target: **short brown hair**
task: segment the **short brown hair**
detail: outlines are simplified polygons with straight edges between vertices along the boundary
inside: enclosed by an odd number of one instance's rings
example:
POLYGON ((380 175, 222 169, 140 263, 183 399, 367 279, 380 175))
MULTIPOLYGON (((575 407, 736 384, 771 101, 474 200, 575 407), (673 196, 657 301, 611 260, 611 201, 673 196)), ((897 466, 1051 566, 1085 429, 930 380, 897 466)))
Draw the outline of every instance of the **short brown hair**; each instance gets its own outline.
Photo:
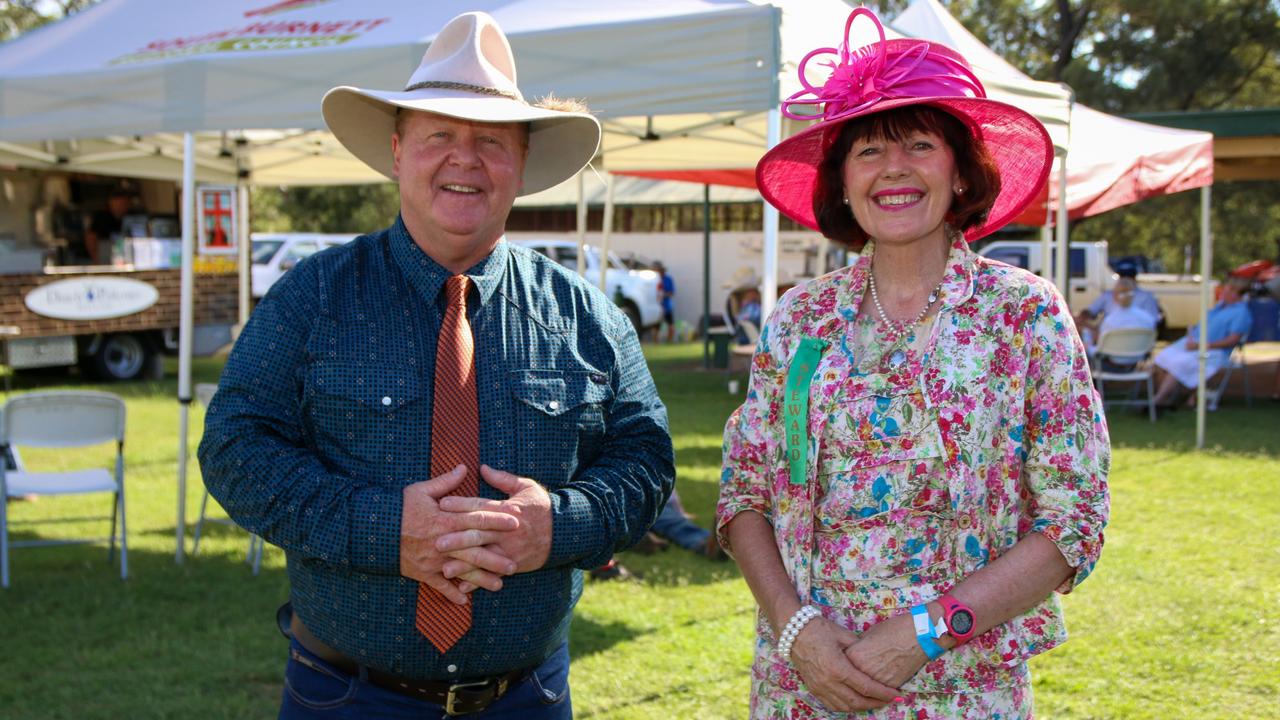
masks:
POLYGON ((963 121, 941 109, 926 105, 909 105, 863 116, 844 123, 827 149, 819 166, 813 200, 815 216, 822 233, 830 239, 848 244, 854 251, 860 251, 869 238, 844 202, 843 164, 855 141, 865 138, 882 138, 897 143, 916 131, 940 134, 953 153, 964 191, 953 198, 946 220, 952 226, 962 231, 983 224, 1000 191, 1001 181, 998 168, 983 141, 972 133, 963 121))

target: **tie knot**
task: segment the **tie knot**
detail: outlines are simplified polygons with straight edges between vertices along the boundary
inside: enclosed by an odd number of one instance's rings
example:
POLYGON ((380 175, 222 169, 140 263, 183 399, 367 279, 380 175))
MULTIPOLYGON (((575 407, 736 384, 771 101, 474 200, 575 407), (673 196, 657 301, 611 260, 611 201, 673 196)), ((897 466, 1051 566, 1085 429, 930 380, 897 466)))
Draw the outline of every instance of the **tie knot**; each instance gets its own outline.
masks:
POLYGON ((447 279, 445 288, 446 302, 448 306, 459 306, 465 309, 466 305, 466 297, 469 285, 469 278, 464 275, 455 275, 447 279))

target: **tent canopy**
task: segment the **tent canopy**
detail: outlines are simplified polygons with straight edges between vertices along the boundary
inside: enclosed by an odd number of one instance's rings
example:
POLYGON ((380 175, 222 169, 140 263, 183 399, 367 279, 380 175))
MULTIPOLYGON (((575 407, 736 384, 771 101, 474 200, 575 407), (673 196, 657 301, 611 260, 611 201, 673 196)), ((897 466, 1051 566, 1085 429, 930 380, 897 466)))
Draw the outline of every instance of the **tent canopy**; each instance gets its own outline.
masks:
MULTIPOLYGON (((388 0, 229 0, 192 6, 163 0, 112 0, 0 46, 0 163, 150 178, 180 178, 183 131, 196 131, 197 179, 282 186, 384 181, 350 155, 323 128, 319 98, 335 84, 394 89, 410 75, 435 30, 463 8, 492 12, 508 33, 518 60, 520 87, 532 98, 553 92, 587 100, 604 124, 602 168, 650 177, 754 188, 754 165, 765 149, 767 111, 798 87, 794 70, 819 37, 834 40, 850 10, 842 0, 759 0, 618 0, 600 4, 571 0, 484 0, 462 4, 388 0)), ((1152 196, 1212 183, 1212 138, 1208 133, 1177 130, 1115 118, 1072 104, 1069 90, 1059 84, 1033 81, 980 43, 935 0, 915 0, 886 31, 946 43, 968 57, 992 98, 1018 105, 1043 120, 1059 150, 1067 149, 1068 205, 1072 218, 1092 215, 1152 196)), ((1019 220, 1039 225, 1056 202, 1056 175, 1043 200, 1019 220)), ((783 136, 804 124, 786 120, 783 136)))
MULTIPOLYGON (((383 180, 350 157, 323 129, 319 100, 330 87, 342 84, 376 88, 402 87, 436 31, 458 12, 476 8, 492 13, 508 34, 517 59, 520 86, 530 99, 552 93, 585 99, 602 119, 637 118, 609 128, 608 141, 624 146, 649 146, 654 133, 685 135, 691 123, 726 124, 738 113, 773 107, 780 11, 748 0, 612 0, 606 4, 570 0, 480 0, 464 4, 390 0, 330 0, 323 2, 232 0, 194 5, 163 0, 110 0, 0 47, 0 163, 152 177, 180 177, 181 132, 198 132, 198 178, 226 182, 243 169, 258 184, 353 182, 383 180), (661 119, 681 115, 675 124, 661 119)), ((840 6, 838 0, 802 4, 840 6)))
MULTIPOLYGON (((799 87, 795 68, 819 39, 834 42, 850 10, 843 0, 664 0, 613 0, 607 4, 570 0, 488 0, 463 4, 388 0, 284 1, 232 0, 195 6, 160 0, 111 0, 0 47, 0 163, 152 178, 178 178, 181 173, 182 132, 196 131, 197 178, 229 183, 242 173, 254 184, 320 184, 382 181, 381 177, 350 157, 323 128, 319 107, 325 90, 340 83, 381 89, 402 86, 437 28, 466 8, 491 12, 509 35, 517 59, 520 86, 529 98, 552 93, 585 99, 604 123, 602 168, 651 173, 676 170, 682 179, 753 187, 753 168, 766 146, 767 111, 799 87), (725 171, 708 177, 694 171, 710 169, 725 171)), ((993 96, 1022 106, 1044 121, 1054 139, 1067 135, 1068 92, 1055 84, 1037 82, 985 61, 975 64, 993 96)), ((854 28, 859 42, 874 40, 861 23, 854 28)), ((784 121, 784 136, 804 124, 784 121)))

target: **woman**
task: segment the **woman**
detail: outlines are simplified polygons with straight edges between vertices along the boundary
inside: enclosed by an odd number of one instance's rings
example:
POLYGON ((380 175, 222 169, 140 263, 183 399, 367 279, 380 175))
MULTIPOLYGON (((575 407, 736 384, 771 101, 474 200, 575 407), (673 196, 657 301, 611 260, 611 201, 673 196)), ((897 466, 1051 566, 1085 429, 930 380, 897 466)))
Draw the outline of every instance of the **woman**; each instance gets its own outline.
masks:
MULTIPOLYGON (((1067 639, 1056 592, 1068 592, 1088 575, 1099 556, 1108 509, 1106 482, 1109 448, 1102 412, 1067 306, 1047 280, 974 254, 966 244, 1013 219, 1041 190, 1053 153, 1043 126, 1018 109, 989 100, 961 57, 942 47, 915 40, 885 40, 859 51, 818 49, 804 61, 824 52, 836 55, 830 80, 789 100, 822 105, 822 120, 769 151, 756 170, 761 193, 783 213, 863 252, 854 264, 791 290, 768 319, 753 360, 749 394, 727 427, 717 532, 738 563, 761 609, 752 686, 752 718, 809 718, 856 710, 878 718, 1026 718, 1032 715, 1027 659, 1067 639)), ((859 7, 848 22, 864 16, 880 27, 872 12, 859 7)))
MULTIPOLYGON (((1219 302, 1208 312, 1205 377, 1210 380, 1227 365, 1232 349, 1244 340, 1253 324, 1252 315, 1245 300, 1249 282, 1246 278, 1231 276, 1224 282, 1219 302)), ((1154 400, 1158 407, 1169 409, 1175 408, 1187 392, 1199 385, 1199 325, 1191 326, 1185 337, 1169 345, 1153 358, 1157 371, 1157 390, 1154 400)))

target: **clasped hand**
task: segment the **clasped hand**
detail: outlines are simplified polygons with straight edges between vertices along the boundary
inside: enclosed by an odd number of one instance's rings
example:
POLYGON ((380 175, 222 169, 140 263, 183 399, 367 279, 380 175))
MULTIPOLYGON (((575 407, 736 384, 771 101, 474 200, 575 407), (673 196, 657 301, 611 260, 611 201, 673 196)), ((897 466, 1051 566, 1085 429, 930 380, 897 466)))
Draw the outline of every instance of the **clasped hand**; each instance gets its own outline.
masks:
POLYGON ((807 687, 828 710, 839 712, 865 711, 883 707, 900 695, 895 687, 879 681, 854 663, 846 652, 860 640, 854 633, 820 616, 806 625, 792 645, 791 660, 807 687))
POLYGON ((792 648, 792 660, 808 688, 830 711, 847 712, 875 709, 897 700, 901 695, 900 687, 918 672, 928 658, 915 642, 913 625, 909 616, 901 615, 873 625, 860 636, 823 618, 811 622, 797 638, 792 648))
POLYGON ((401 528, 400 574, 424 582, 457 604, 465 604, 471 591, 480 588, 495 591, 501 589, 503 576, 537 569, 545 563, 550 551, 551 535, 550 499, 545 489, 535 481, 481 465, 481 477, 491 486, 509 496, 504 500, 491 500, 478 497, 448 496, 465 478, 465 467, 460 465, 444 475, 407 486, 404 490, 404 506, 401 528))

